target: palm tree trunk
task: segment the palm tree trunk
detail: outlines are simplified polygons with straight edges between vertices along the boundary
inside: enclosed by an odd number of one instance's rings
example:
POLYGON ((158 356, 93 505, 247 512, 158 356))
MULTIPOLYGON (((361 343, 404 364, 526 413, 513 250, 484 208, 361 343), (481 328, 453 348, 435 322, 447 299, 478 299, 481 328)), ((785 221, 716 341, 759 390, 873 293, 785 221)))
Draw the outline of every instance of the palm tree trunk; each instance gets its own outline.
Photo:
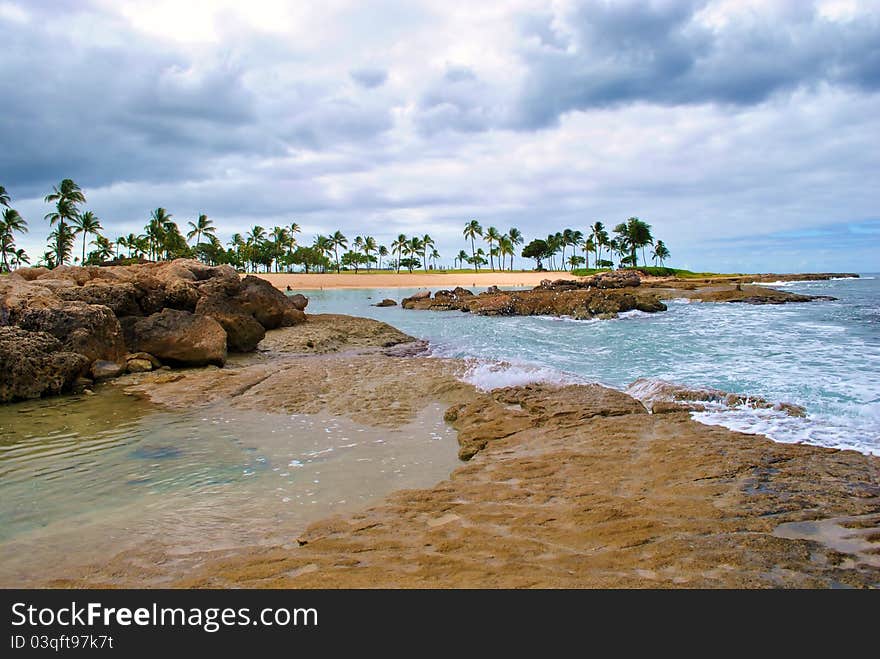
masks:
POLYGON ((85 261, 86 243, 87 238, 87 234, 84 230, 83 233, 83 243, 82 256, 81 265, 84 265, 85 261))
POLYGON ((474 260, 474 264, 475 272, 478 272, 478 266, 476 258, 475 247, 474 237, 473 236, 471 237, 472 241, 472 255, 474 260))

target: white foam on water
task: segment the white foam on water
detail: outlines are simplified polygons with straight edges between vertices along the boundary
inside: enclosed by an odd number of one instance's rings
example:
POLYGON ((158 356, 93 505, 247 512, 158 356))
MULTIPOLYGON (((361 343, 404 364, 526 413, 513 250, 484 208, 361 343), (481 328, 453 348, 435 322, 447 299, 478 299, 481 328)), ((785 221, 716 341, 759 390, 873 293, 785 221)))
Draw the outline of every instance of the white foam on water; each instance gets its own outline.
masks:
POLYGON ((519 386, 536 383, 547 383, 561 385, 585 383, 585 380, 574 375, 552 368, 523 363, 498 362, 482 360, 471 360, 472 362, 461 379, 482 391, 489 391, 506 387, 519 386))
POLYGON ((759 434, 779 443, 807 444, 845 450, 854 450, 863 454, 880 456, 880 434, 877 429, 876 418, 868 411, 864 412, 866 418, 860 423, 851 417, 822 416, 805 418, 789 416, 783 412, 770 409, 756 409, 745 407, 691 413, 692 418, 702 424, 719 426, 749 434, 759 434))

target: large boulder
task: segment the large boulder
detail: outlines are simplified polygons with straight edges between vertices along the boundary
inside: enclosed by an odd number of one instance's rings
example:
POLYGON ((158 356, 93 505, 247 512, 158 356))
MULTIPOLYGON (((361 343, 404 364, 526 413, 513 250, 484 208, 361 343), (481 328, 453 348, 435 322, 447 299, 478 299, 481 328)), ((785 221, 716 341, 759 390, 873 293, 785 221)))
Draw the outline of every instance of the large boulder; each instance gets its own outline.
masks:
POLYGON ((89 359, 83 355, 64 350, 60 340, 44 332, 31 332, 16 327, 0 326, 0 403, 40 397, 45 394, 56 394, 70 388, 89 366, 89 359))
POLYGON ((264 338, 266 330, 260 322, 239 303, 234 299, 219 295, 200 298, 195 310, 196 314, 208 316, 216 320, 226 332, 227 338, 227 350, 234 352, 248 352, 254 350, 259 342, 264 338))
POLYGON ((127 282, 111 282, 100 280, 93 280, 82 286, 70 286, 58 289, 54 292, 61 300, 78 301, 105 306, 111 309, 117 317, 132 315, 138 315, 142 312, 139 302, 139 298, 144 296, 133 283, 127 282))
POLYGON ((293 307, 287 296, 267 281, 254 276, 247 276, 241 282, 241 290, 236 299, 246 311, 250 313, 266 330, 273 329, 283 326, 285 319, 285 311, 293 307))
POLYGON ((227 351, 227 336, 222 326, 213 318, 180 310, 166 309, 161 312, 153 314, 145 318, 127 317, 122 320, 126 342, 131 352, 147 352, 165 363, 194 366, 213 364, 222 366, 225 362, 227 351))
POLYGON ((46 332, 61 341, 65 349, 85 355, 90 361, 99 360, 117 361, 126 351, 120 323, 109 307, 98 305, 94 305, 79 301, 58 301, 57 306, 50 307, 28 306, 19 313, 15 323, 21 328, 34 332, 46 332))

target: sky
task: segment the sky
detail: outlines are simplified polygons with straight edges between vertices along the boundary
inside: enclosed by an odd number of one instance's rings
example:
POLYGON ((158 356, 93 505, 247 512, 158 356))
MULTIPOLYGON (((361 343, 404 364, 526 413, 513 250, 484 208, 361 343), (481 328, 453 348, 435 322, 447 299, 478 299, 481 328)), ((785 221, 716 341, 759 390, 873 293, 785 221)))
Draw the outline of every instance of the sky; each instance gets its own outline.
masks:
POLYGON ((223 240, 252 226, 301 225, 301 243, 340 228, 347 236, 372 235, 387 246, 400 233, 433 236, 446 264, 466 245, 461 229, 472 218, 503 231, 517 226, 528 239, 601 221, 610 227, 634 215, 649 223, 673 254, 667 265, 705 271, 880 271, 880 0, 695 0, 691 1, 511 0, 503 2, 387 0, 247 1, 0 0, 0 78, 5 82, 0 112, 0 181, 32 229, 18 241, 33 256, 43 254, 47 232, 45 195, 64 177, 78 182, 110 238, 142 231, 152 209, 164 206, 183 228, 201 212, 212 218, 223 240))

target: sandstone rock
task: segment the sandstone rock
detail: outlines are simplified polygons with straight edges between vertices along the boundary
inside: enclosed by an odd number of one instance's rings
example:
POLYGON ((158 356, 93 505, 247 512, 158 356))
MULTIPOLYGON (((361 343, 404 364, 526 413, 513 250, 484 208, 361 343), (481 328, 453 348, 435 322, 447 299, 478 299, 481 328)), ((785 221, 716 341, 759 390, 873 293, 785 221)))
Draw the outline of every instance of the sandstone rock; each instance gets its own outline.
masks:
POLYGON ((46 308, 33 306, 25 308, 18 316, 16 324, 23 329, 36 332, 45 332, 59 339, 67 350, 85 355, 90 361, 99 360, 117 361, 126 351, 120 324, 116 317, 108 307, 76 301, 59 301, 58 306, 46 308))
POLYGON ((308 305, 309 299, 305 296, 301 294, 295 294, 287 297, 291 305, 296 309, 300 311, 304 311, 308 305))
POLYGON ((275 329, 282 326, 285 319, 285 311, 293 307, 287 296, 267 281, 253 276, 246 276, 241 283, 241 291, 236 298, 243 308, 248 312, 266 329, 275 329))
POLYGON ((138 300, 140 296, 137 288, 134 284, 127 282, 110 282, 98 280, 93 280, 82 286, 68 286, 55 291, 57 296, 62 300, 77 301, 106 306, 111 309, 116 316, 138 315, 142 312, 138 300))
POLYGON ((227 351, 226 343, 227 337, 223 327, 211 317, 193 314, 186 311, 167 309, 145 318, 129 317, 122 319, 126 343, 132 351, 141 351, 150 353, 162 361, 176 364, 198 366, 210 364, 221 365, 225 363, 227 351))
POLYGON ((26 281, 32 281, 45 274, 51 271, 49 269, 41 266, 34 267, 28 267, 20 268, 12 272, 10 276, 20 278, 26 281))
POLYGON ((34 398, 47 394, 57 394, 71 387, 89 366, 89 359, 83 355, 64 350, 60 341, 48 333, 27 331, 16 327, 0 326, 0 402, 6 402, 34 398))
POLYGON ((162 366, 161 361, 154 356, 149 353, 145 352, 137 352, 133 353, 130 353, 125 356, 125 361, 138 360, 144 360, 150 362, 153 368, 159 369, 162 366))
POLYGON ((150 360, 137 358, 127 360, 126 367, 127 372, 132 373, 148 372, 154 370, 154 365, 150 360))
POLYGON ((227 336, 227 350, 235 352, 248 352, 254 350, 259 342, 264 338, 266 330, 237 300, 221 296, 213 295, 201 299, 196 306, 195 313, 213 318, 223 327, 227 336))
POLYGON ((379 302, 371 306, 380 307, 386 307, 397 306, 397 302, 395 300, 386 298, 379 302))
POLYGON ((90 374, 93 380, 97 381, 105 379, 109 379, 117 377, 123 373, 125 369, 124 366, 116 362, 104 360, 97 360, 90 366, 90 374))

